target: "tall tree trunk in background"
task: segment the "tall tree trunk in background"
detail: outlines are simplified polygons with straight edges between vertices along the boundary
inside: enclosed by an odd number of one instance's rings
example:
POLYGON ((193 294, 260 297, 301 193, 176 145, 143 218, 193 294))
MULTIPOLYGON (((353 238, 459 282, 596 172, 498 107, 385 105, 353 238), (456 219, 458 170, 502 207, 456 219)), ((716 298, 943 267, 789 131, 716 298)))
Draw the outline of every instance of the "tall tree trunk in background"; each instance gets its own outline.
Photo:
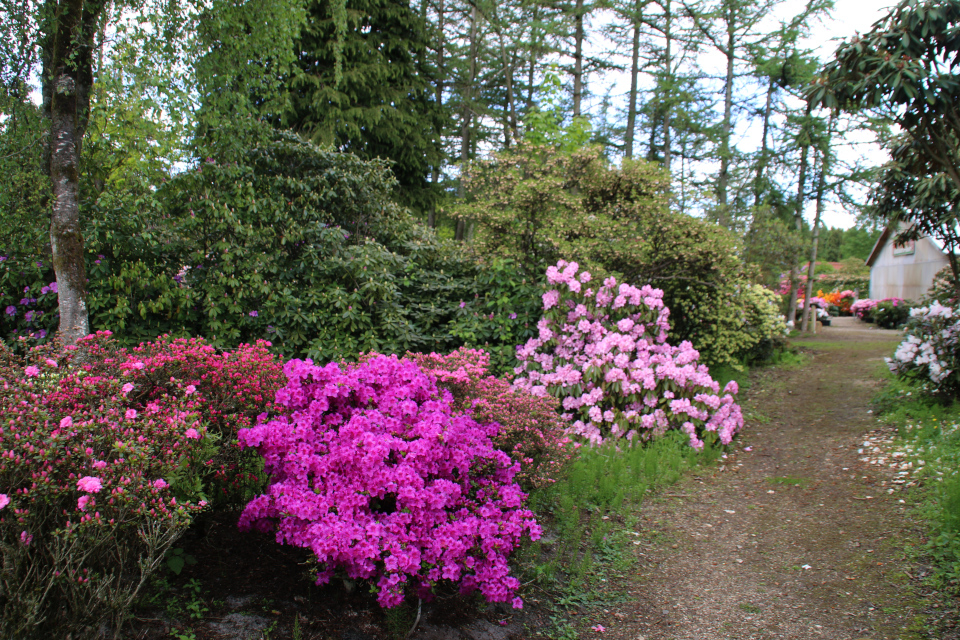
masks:
POLYGON ((98 20, 104 8, 105 0, 47 0, 45 10, 49 11, 42 41, 42 77, 43 111, 49 130, 45 153, 45 169, 50 177, 52 189, 52 210, 50 231, 53 265, 56 276, 60 317, 59 336, 65 344, 72 344, 89 333, 84 246, 79 208, 79 160, 90 108, 90 96, 93 80, 93 52, 98 20))
POLYGON ((665 66, 669 91, 666 97, 663 124, 663 165, 668 175, 671 171, 672 154, 671 149, 672 142, 671 135, 671 119, 673 102, 672 101, 674 88, 673 83, 672 50, 672 23, 671 0, 667 0, 664 4, 665 20, 665 66))
POLYGON ((535 90, 534 86, 536 66, 539 59, 540 44, 539 43, 540 34, 538 26, 538 22, 540 15, 540 7, 538 3, 533 6, 530 47, 530 56, 529 65, 527 71, 527 80, 526 113, 530 113, 533 107, 535 90))
POLYGON ((810 320, 812 291, 816 273, 816 266, 820 225, 824 204, 825 184, 832 160, 831 151, 833 116, 831 116, 830 124, 822 145, 821 154, 820 170, 816 194, 816 210, 813 231, 811 252, 807 272, 808 277, 805 294, 804 313, 801 328, 802 333, 815 329, 816 317, 811 327, 810 320))
POLYGON ((729 228, 730 224, 727 193, 728 189, 730 157, 730 141, 732 125, 732 106, 735 63, 735 50, 736 42, 732 11, 730 11, 730 15, 727 20, 727 39, 726 48, 723 52, 726 57, 726 74, 724 96, 724 113, 721 128, 720 153, 720 168, 717 187, 718 205, 718 221, 721 226, 729 228))
MULTIPOLYGON (((797 199, 795 211, 795 228, 799 235, 802 231, 803 210, 805 194, 805 183, 808 159, 808 154, 810 142, 808 129, 809 125, 808 121, 812 110, 812 104, 809 100, 806 105, 804 120, 799 137, 801 148, 801 158, 799 170, 797 199)), ((791 283, 788 316, 788 322, 795 322, 797 303, 797 295, 799 288, 799 276, 801 255, 797 254, 790 272, 790 279, 791 283)))
POLYGON ((581 115, 581 107, 583 87, 583 52, 584 30, 584 7, 583 0, 576 0, 575 9, 575 31, 574 72, 573 109, 573 117, 576 118, 581 115))
POLYGON ((632 158, 634 154, 634 145, 638 95, 639 58, 641 17, 640 13, 641 7, 638 1, 635 6, 635 13, 633 17, 633 30, 631 54, 631 70, 627 120, 624 142, 624 158, 632 158))
POLYGON ((754 183, 754 208, 760 205, 763 189, 763 178, 768 160, 768 144, 770 120, 772 109, 773 97, 776 86, 772 77, 769 81, 766 97, 763 120, 761 151, 756 171, 756 175, 754 183))
MULTIPOLYGON (((435 85, 435 98, 438 109, 442 108, 445 71, 445 7, 444 0, 438 0, 437 10, 438 18, 437 63, 437 77, 435 85)), ((428 214, 428 226, 436 229, 437 203, 435 202, 428 214)), ((441 169, 439 162, 432 168, 431 177, 431 182, 435 187, 439 184, 441 169)), ((425 11, 428 3, 424 0, 423 5, 425 11)), ((438 136, 442 135, 442 131, 437 131, 438 136)))
MULTIPOLYGON (((472 142, 471 138, 472 116, 472 95, 477 73, 477 58, 478 54, 477 37, 477 6, 473 5, 470 11, 469 46, 469 70, 468 77, 462 92, 460 168, 461 173, 465 171, 471 156, 472 142)), ((466 221, 461 217, 457 223, 454 240, 461 241, 465 240, 466 221)), ((462 200, 465 196, 462 175, 458 185, 458 197, 462 200)))

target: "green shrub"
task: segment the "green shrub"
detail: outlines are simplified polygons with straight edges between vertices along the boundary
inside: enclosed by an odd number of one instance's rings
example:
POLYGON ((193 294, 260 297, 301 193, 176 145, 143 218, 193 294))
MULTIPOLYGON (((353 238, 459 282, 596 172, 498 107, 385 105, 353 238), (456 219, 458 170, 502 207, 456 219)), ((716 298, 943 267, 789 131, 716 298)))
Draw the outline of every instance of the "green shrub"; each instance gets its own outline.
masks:
POLYGON ((909 302, 900 300, 902 301, 882 301, 873 309, 872 314, 873 321, 879 328, 894 329, 898 328, 906 324, 910 317, 910 310, 911 306, 909 302))

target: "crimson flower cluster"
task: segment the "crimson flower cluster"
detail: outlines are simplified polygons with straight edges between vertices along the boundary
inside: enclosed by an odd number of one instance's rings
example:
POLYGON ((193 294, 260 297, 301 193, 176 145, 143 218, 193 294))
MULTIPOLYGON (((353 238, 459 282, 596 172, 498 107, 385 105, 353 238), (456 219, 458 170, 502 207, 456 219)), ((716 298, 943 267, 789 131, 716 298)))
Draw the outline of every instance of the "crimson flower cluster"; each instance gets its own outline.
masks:
POLYGON ((591 275, 574 262, 561 261, 547 270, 548 284, 556 286, 543 294, 543 316, 538 324, 539 334, 517 350, 521 363, 516 369, 515 385, 537 395, 560 397, 565 418, 573 421, 571 432, 597 444, 607 437, 653 439, 672 429, 681 428, 689 437, 691 446, 701 449, 705 432, 715 432, 722 444, 728 444, 744 425, 741 411, 734 398, 738 385, 731 381, 722 393, 704 365, 698 364, 699 354, 687 340, 676 347, 667 344, 669 311, 662 301, 662 291, 646 286, 640 288, 608 278, 595 290, 590 287, 591 275))
POLYGON ((443 580, 458 582, 463 593, 478 589, 490 601, 512 601, 515 608, 523 605, 514 595, 520 583, 509 574, 507 557, 525 535, 537 540, 541 532, 531 512, 523 508, 524 494, 513 480, 519 466, 490 442, 499 428, 452 410, 453 397, 414 363, 391 356, 372 356, 357 364, 314 366, 311 361, 292 360, 283 367, 288 381, 275 397, 286 413, 239 432, 241 445, 258 448, 271 479, 267 492, 251 501, 242 512, 240 527, 275 530, 277 541, 310 549, 319 564, 317 584, 327 582, 336 570, 344 570, 349 577, 375 581, 379 603, 386 608, 402 603, 407 586, 416 589, 421 597, 427 596, 434 585, 443 580))

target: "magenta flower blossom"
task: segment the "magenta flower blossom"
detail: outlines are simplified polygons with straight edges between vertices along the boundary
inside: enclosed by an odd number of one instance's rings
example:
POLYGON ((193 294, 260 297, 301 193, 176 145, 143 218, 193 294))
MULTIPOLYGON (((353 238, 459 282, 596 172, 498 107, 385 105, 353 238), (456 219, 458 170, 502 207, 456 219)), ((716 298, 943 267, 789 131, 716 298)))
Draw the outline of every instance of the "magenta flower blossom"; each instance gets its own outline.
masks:
POLYGON ((98 477, 84 476, 77 481, 77 486, 78 490, 90 493, 97 493, 103 488, 100 480, 98 477))
POLYGON ((95 504, 95 500, 92 496, 88 495, 82 495, 78 500, 78 504, 77 508, 81 511, 85 511, 86 507, 90 504, 95 504))
POLYGON ((256 310, 252 310, 254 311, 250 311, 248 315, 251 317, 258 317, 258 311, 256 310))
POLYGON ((191 395, 196 392, 196 387, 193 385, 188 385, 185 389, 185 393, 187 396, 191 395))
POLYGON ((161 479, 156 479, 152 484, 153 487, 157 489, 163 489, 168 487, 169 485, 165 480, 161 479))
POLYGON ((49 288, 50 292, 55 293, 59 292, 58 291, 58 283, 55 281, 50 283, 49 288))
POLYGON ((184 434, 186 438, 191 439, 200 439, 201 437, 200 433, 194 428, 191 428, 186 430, 185 434, 184 434))
POLYGON ((125 395, 129 394, 129 392, 133 390, 135 386, 131 383, 125 383, 121 389, 122 393, 125 395))
POLYGON ((72 427, 73 421, 71 416, 67 416, 62 418, 59 424, 61 428, 66 429, 72 427))
POLYGON ((24 372, 27 377, 36 377, 40 374, 40 370, 36 366, 30 365, 25 368, 24 372))
POLYGON ((136 418, 138 414, 138 412, 134 409, 127 409, 124 415, 127 420, 132 420, 136 418))
POLYGON ((12 316, 16 315, 16 307, 11 305, 6 307, 5 311, 7 315, 12 316))
POLYGON ((11 501, 9 497, 5 494, 0 494, 0 510, 1 510, 8 505, 11 501))
POLYGON ((24 546, 28 546, 32 543, 33 535, 28 534, 26 530, 22 531, 20 536, 21 542, 24 546))

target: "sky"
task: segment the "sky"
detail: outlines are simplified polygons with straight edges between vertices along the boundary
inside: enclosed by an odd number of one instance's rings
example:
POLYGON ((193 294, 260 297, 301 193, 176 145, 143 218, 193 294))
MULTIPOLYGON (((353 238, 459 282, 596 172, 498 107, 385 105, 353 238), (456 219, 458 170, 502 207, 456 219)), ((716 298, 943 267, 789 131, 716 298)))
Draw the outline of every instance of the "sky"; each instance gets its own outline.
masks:
MULTIPOLYGON (((822 61, 832 59, 836 47, 856 34, 869 31, 874 22, 886 15, 900 0, 835 0, 835 7, 830 18, 812 26, 809 36, 799 42, 800 48, 813 49, 822 61)), ((858 159, 869 164, 879 165, 886 161, 886 154, 867 133, 847 138, 836 149, 838 163, 852 163, 858 159)), ((595 78, 593 105, 597 107, 601 98, 600 87, 613 87, 611 94, 615 99, 624 103, 629 86, 629 71, 606 72, 602 78, 595 78)), ((733 142, 739 149, 750 150, 759 148, 761 136, 760 122, 756 118, 750 127, 742 120, 735 129, 733 142)), ((856 224, 856 212, 845 210, 839 203, 827 202, 822 219, 828 227, 850 228, 856 224)), ((722 76, 726 60, 718 53, 703 52, 696 60, 697 65, 711 75, 722 76)), ((786 0, 781 7, 779 18, 786 20, 801 9, 801 0, 786 0)), ((811 203, 804 215, 812 222, 815 206, 811 203)))

